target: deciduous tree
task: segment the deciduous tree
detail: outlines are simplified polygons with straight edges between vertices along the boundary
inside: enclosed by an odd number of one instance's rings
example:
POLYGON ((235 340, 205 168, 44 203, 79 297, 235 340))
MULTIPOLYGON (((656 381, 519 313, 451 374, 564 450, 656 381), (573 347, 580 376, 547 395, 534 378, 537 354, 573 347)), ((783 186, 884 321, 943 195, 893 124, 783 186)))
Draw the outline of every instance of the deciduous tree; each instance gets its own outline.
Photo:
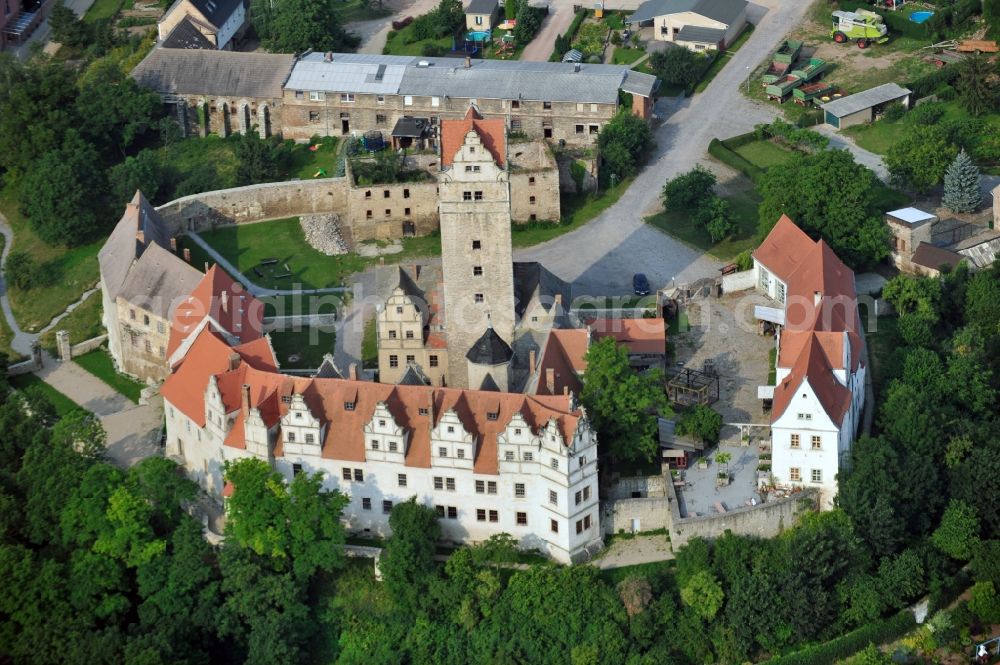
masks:
POLYGON ((958 154, 958 148, 950 141, 945 129, 937 125, 930 126, 911 126, 906 129, 903 138, 890 147, 885 156, 884 163, 894 183, 924 193, 942 182, 947 169, 958 154))

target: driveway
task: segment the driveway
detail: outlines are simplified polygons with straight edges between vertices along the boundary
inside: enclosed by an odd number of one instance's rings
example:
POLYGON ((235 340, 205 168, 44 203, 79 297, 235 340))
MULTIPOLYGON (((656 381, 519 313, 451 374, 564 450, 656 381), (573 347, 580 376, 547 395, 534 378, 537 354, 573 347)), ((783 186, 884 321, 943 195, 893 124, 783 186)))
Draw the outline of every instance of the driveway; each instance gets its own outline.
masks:
POLYGON ((357 52, 367 54, 381 54, 386 43, 388 32, 392 30, 391 23, 395 20, 400 20, 408 16, 416 17, 429 12, 437 6, 439 0, 384 0, 383 7, 395 13, 387 17, 368 21, 348 23, 344 26, 347 31, 358 34, 362 40, 357 52))
POLYGON ((808 13, 808 4, 767 0, 749 7, 748 15, 758 28, 705 91, 690 98, 666 98, 657 103, 656 114, 666 120, 653 132, 656 144, 652 158, 620 200, 584 227, 541 245, 515 252, 517 261, 539 261, 560 277, 572 283, 574 295, 587 294, 599 295, 629 292, 633 272, 645 272, 655 287, 673 282, 684 282, 715 275, 721 263, 646 224, 642 219, 660 209, 659 194, 666 180, 701 163, 720 174, 720 181, 732 176, 732 171, 710 160, 706 149, 712 138, 725 138, 752 130, 755 124, 769 122, 777 116, 776 109, 749 99, 740 92, 747 76, 777 45, 784 35, 808 13))

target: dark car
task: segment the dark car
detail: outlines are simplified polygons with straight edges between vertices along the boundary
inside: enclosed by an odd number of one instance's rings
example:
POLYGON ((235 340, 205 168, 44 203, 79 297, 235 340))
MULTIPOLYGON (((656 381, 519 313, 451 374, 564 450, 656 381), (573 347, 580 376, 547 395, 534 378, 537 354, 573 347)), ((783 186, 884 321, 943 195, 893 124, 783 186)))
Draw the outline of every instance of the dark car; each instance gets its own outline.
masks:
POLYGON ((648 295, 650 292, 650 284, 645 274, 638 273, 633 276, 633 288, 635 295, 642 296, 648 295))

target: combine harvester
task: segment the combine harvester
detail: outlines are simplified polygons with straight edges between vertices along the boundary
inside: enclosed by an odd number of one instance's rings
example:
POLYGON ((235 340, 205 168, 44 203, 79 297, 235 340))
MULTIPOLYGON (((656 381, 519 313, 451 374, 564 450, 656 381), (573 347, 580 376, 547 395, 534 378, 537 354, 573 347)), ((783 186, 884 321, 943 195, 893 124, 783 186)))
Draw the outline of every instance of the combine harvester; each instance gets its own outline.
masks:
POLYGON ((834 41, 841 44, 854 40, 860 49, 867 48, 869 44, 874 43, 882 44, 888 41, 887 28, 881 15, 868 10, 860 9, 854 12, 846 11, 835 11, 831 14, 834 20, 831 35, 834 41))

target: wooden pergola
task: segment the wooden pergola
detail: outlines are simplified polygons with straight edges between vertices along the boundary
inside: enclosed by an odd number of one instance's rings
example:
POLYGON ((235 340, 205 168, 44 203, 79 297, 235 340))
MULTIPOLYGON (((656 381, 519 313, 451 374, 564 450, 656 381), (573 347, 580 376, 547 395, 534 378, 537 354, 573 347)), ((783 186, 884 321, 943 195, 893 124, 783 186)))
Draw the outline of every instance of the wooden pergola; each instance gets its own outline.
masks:
POLYGON ((690 368, 684 368, 668 376, 666 380, 666 391, 669 398, 672 402, 683 405, 703 404, 708 405, 718 401, 720 396, 720 384, 718 375, 714 372, 705 372, 690 368))

